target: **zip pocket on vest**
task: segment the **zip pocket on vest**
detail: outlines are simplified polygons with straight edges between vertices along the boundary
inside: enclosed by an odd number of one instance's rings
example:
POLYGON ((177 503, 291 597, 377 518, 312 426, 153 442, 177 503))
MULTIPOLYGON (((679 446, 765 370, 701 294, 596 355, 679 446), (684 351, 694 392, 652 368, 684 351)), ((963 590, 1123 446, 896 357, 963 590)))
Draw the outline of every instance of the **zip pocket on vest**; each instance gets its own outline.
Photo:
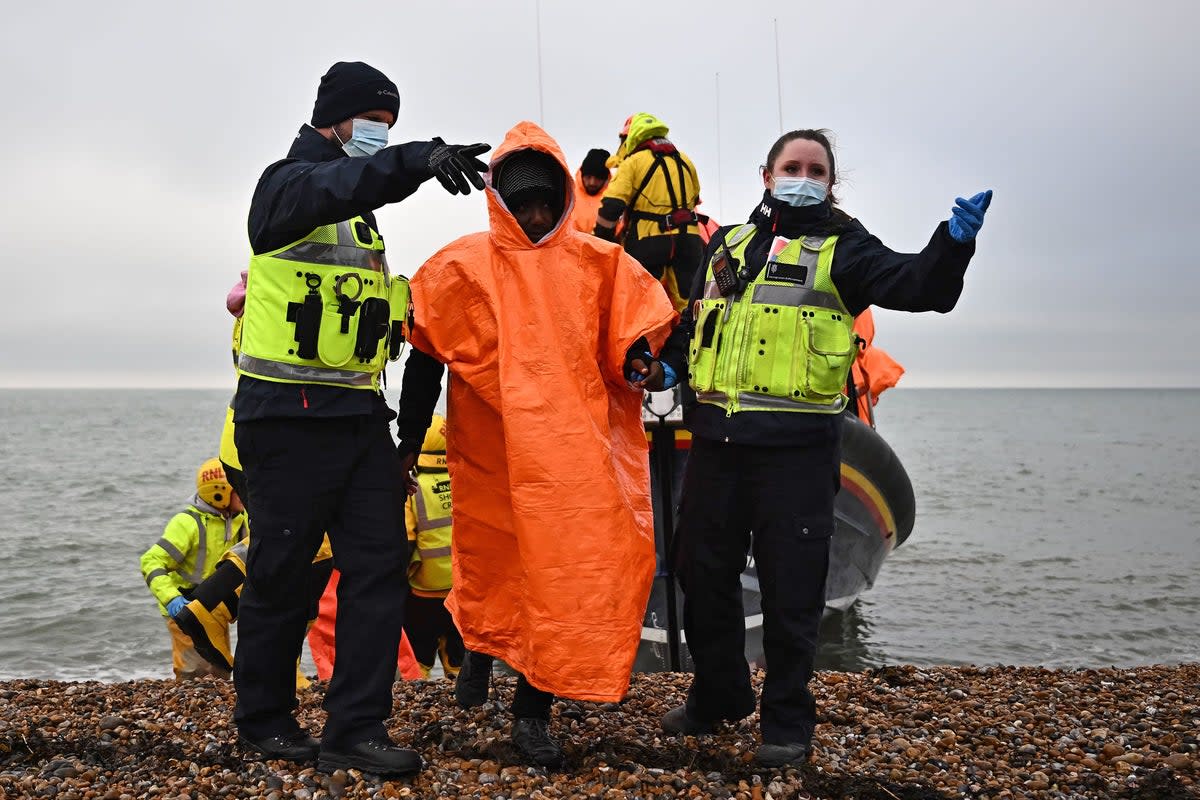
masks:
POLYGON ((801 312, 807 315, 804 321, 808 339, 807 389, 812 395, 824 397, 836 397, 844 391, 848 372, 856 352, 855 344, 841 313, 820 309, 801 312))
POLYGON ((782 397, 790 396, 794 390, 794 370, 796 338, 796 309, 776 306, 752 306, 752 338, 747 342, 744 357, 748 364, 746 384, 740 385, 737 389, 782 397))
POLYGON ((694 392, 706 392, 714 389, 718 350, 721 340, 725 303, 721 302, 702 307, 701 315, 696 324, 696 331, 693 337, 690 352, 689 379, 694 392))

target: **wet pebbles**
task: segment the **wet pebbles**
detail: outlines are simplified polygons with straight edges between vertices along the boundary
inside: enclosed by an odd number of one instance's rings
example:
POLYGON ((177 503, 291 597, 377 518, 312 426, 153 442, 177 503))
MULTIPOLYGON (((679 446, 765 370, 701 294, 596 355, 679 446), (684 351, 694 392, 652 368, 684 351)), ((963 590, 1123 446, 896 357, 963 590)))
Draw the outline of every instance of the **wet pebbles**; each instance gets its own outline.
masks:
MULTIPOLYGON (((800 768, 761 771, 752 765, 758 718, 723 726, 716 735, 699 739, 664 735, 657 726, 660 715, 683 700, 690 676, 673 674, 636 675, 629 697, 621 704, 555 703, 555 725, 568 751, 565 769, 550 773, 521 765, 507 738, 513 679, 496 678, 492 703, 470 712, 456 709, 448 681, 397 683, 391 731, 398 743, 418 749, 426 760, 425 770, 407 781, 385 781, 353 771, 330 774, 280 761, 259 762, 241 752, 231 720, 234 698, 231 684, 220 680, 181 684, 154 680, 112 684, 21 680, 0 682, 0 797, 41 797, 69 800, 248 798, 319 800, 324 798, 473 797, 502 798, 735 798, 741 800, 794 797, 912 800, 916 798, 1200 798, 1200 664, 1183 666, 1065 671, 1030 668, 942 668, 886 667, 859 673, 819 672, 813 683, 820 714, 812 763, 800 768)), ((320 731, 322 683, 302 695, 299 717, 311 730, 320 731)))

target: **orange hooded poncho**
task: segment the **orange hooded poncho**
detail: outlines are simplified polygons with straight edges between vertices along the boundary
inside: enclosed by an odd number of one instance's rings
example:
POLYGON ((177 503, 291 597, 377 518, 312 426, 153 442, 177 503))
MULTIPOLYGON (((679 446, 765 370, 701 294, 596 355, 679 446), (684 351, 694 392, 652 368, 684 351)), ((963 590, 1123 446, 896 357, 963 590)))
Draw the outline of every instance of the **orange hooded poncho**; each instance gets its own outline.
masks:
MULTIPOLYGON (((575 205, 573 211, 573 226, 582 233, 591 234, 595 228, 599 209, 604 196, 604 188, 595 195, 589 195, 583 184, 581 170, 577 169, 574 178, 574 195, 575 205)), ((605 188, 607 188, 609 181, 605 181, 605 188)))
POLYGON ((510 131, 492 159, 487 193, 491 230, 463 237, 432 256, 411 279, 415 324, 410 343, 449 366, 447 461, 454 487, 453 588, 446 602, 468 648, 502 658, 539 689, 579 700, 616 701, 626 692, 653 576, 655 555, 647 453, 640 411, 641 392, 630 390, 621 372, 628 348, 643 335, 656 353, 668 334, 676 316, 660 285, 618 246, 579 232, 571 225, 572 180, 559 146, 537 124, 521 122, 510 131), (557 227, 536 244, 531 243, 489 182, 500 160, 526 147, 552 155, 564 169, 565 207, 557 227))

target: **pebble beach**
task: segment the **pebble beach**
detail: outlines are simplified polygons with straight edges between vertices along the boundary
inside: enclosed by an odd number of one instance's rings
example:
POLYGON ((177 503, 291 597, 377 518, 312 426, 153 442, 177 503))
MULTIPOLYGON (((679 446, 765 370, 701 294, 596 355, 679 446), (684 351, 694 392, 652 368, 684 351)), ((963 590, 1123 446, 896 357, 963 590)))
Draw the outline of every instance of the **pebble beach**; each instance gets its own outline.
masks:
MULTIPOLYGON (((699 738, 667 736, 657 728, 660 715, 683 700, 691 676, 682 674, 637 675, 622 703, 555 702, 554 723, 568 753, 564 769, 550 772, 521 765, 507 739, 514 679, 495 677, 491 703, 464 712, 454 705, 451 682, 443 680, 396 683, 391 732, 396 742, 417 749, 427 763, 421 774, 392 782, 352 770, 330 774, 282 761, 259 761, 243 752, 232 724, 234 693, 228 681, 207 680, 185 684, 147 680, 119 683, 12 680, 0 682, 0 798, 47 797, 68 800, 247 798, 318 800, 322 798, 605 798, 861 798, 891 800, 926 798, 1200 798, 1200 664, 1122 669, 1051 670, 1025 667, 884 667, 857 673, 819 672, 813 681, 820 717, 811 763, 797 768, 759 771, 750 761, 757 743, 757 717, 720 727, 716 735, 699 738)), ((319 734, 324 683, 302 693, 299 720, 319 734)))

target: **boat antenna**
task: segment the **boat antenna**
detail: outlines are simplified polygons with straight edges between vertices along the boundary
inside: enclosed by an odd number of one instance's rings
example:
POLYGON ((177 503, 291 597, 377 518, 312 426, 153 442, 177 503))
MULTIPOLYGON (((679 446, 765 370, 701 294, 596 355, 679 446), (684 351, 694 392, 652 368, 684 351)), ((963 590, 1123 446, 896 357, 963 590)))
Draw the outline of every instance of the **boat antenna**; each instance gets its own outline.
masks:
POLYGON ((784 133, 783 126, 782 103, 782 90, 780 60, 780 53, 778 23, 778 19, 774 18, 775 44, 775 53, 777 77, 777 103, 779 130, 780 135, 784 133))
POLYGON ((720 79, 718 70, 715 74, 716 108, 717 113, 716 124, 717 165, 718 181, 717 179, 718 192, 718 210, 719 216, 718 220, 722 222, 725 219, 723 211, 723 193, 721 147, 721 140, 720 125, 722 118, 720 103, 721 105, 720 79))
POLYGON ((540 0, 535 0, 536 29, 537 45, 538 92, 539 106, 539 125, 544 127, 544 114, 543 91, 542 68, 542 43, 540 31, 540 0))

